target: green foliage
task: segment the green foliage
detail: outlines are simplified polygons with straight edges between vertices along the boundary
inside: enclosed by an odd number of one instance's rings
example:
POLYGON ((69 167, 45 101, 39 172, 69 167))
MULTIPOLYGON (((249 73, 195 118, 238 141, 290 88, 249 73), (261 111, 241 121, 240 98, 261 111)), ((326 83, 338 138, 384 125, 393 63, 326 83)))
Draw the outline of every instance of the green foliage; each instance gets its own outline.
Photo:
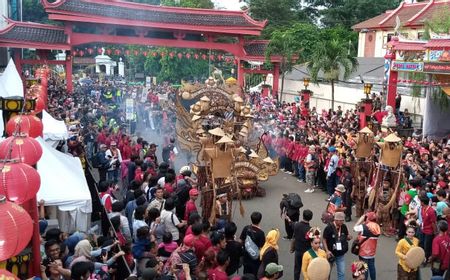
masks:
POLYGON ((158 56, 154 57, 152 55, 148 55, 144 64, 145 72, 147 75, 156 76, 158 81, 168 81, 174 83, 178 83, 182 80, 202 80, 209 76, 209 70, 208 68, 209 64, 208 60, 198 59, 194 59, 193 54, 190 59, 185 58, 185 53, 199 52, 195 50, 185 49, 159 48, 155 50, 158 53, 164 52, 166 54, 173 52, 177 54, 179 53, 183 53, 183 58, 178 58, 176 54, 172 59, 170 56, 166 55, 162 57, 158 56))
POLYGON ((210 0, 178 0, 178 4, 176 0, 161 0, 161 5, 166 6, 189 7, 187 8, 201 8, 210 9, 214 8, 214 3, 210 0))
POLYGON ((23 6, 22 14, 23 16, 23 21, 28 21, 42 23, 48 23, 49 21, 48 16, 39 0, 23 0, 22 4, 23 6))
POLYGON ((249 0, 249 9, 251 17, 257 20, 268 20, 268 23, 261 36, 269 39, 273 32, 287 28, 298 22, 309 23, 313 22, 314 13, 311 11, 302 10, 298 0, 279 0, 275 1, 263 0, 249 0))
POLYGON ((304 1, 313 9, 316 9, 317 13, 321 16, 320 20, 324 26, 331 27, 341 25, 347 28, 351 28, 353 25, 383 13, 387 10, 396 8, 401 1, 399 0, 375 0, 377 1, 369 0, 308 0, 304 1))
POLYGON ((448 34, 450 34, 450 10, 446 9, 442 9, 434 13, 432 17, 428 20, 425 23, 425 34, 424 39, 430 39, 430 32, 448 34))
POLYGON ((332 98, 331 97, 332 107, 334 110, 334 82, 339 79, 340 75, 343 74, 343 79, 348 79, 351 73, 355 71, 358 65, 356 58, 349 54, 345 41, 332 38, 318 42, 317 47, 314 51, 309 62, 307 62, 307 66, 313 81, 318 81, 319 72, 323 72, 324 78, 331 82, 332 98))
POLYGON ((160 5, 161 0, 128 0, 126 1, 133 2, 146 4, 155 5, 160 5))

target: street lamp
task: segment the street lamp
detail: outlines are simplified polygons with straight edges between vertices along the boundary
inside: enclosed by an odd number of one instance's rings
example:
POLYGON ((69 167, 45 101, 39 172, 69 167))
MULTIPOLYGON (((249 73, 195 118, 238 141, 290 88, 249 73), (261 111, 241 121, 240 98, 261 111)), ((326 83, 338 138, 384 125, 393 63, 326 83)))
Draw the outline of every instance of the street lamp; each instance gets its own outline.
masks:
POLYGON ((372 86, 374 86, 370 83, 365 83, 364 86, 364 92, 366 95, 366 99, 369 99, 369 95, 371 92, 372 86))
POLYGON ((310 82, 310 78, 306 77, 303 79, 303 83, 304 85, 306 91, 308 87, 310 82))

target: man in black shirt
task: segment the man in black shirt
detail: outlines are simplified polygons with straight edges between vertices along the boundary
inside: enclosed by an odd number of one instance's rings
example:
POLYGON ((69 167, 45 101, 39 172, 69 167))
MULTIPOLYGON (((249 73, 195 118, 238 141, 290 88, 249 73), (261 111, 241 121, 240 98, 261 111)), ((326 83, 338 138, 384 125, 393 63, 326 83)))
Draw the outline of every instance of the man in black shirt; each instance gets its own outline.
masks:
POLYGON ((229 254, 230 258, 230 262, 226 269, 227 276, 229 276, 237 272, 239 268, 240 259, 243 255, 243 247, 240 241, 235 240, 235 235, 237 230, 237 226, 234 222, 230 222, 225 225, 225 237, 227 241, 225 251, 229 254))
MULTIPOLYGON (((240 239, 243 245, 245 242, 247 235, 250 235, 250 237, 259 249, 261 249, 265 242, 265 235, 264 231, 260 229, 259 225, 262 219, 262 214, 259 212, 253 212, 251 215, 251 220, 252 224, 244 227, 240 236, 240 239)), ((248 273, 252 274, 256 276, 261 262, 259 257, 255 260, 251 258, 251 257, 244 248, 244 259, 243 257, 244 274, 248 273)))
POLYGON ((345 272, 346 268, 345 263, 345 255, 348 250, 348 241, 352 238, 349 234, 348 227, 344 224, 345 214, 342 212, 336 212, 334 215, 334 221, 328 224, 325 228, 323 232, 323 242, 324 250, 326 251, 328 259, 334 261, 330 261, 331 267, 335 262, 337 266, 337 280, 345 280, 345 272))
POLYGON ((301 272, 303 254, 311 248, 310 240, 306 239, 306 234, 311 228, 309 222, 313 219, 313 214, 311 210, 305 209, 303 212, 303 217, 302 221, 295 223, 293 228, 294 232, 293 240, 292 240, 290 252, 293 253, 295 252, 294 267, 294 280, 299 280, 301 272))
POLYGON ((352 211, 352 201, 351 196, 353 189, 353 176, 352 178, 350 167, 344 167, 343 177, 342 175, 341 178, 341 182, 345 187, 346 191, 343 195, 342 197, 343 201, 343 204, 346 208, 344 212, 345 214, 345 222, 349 222, 351 221, 352 211))

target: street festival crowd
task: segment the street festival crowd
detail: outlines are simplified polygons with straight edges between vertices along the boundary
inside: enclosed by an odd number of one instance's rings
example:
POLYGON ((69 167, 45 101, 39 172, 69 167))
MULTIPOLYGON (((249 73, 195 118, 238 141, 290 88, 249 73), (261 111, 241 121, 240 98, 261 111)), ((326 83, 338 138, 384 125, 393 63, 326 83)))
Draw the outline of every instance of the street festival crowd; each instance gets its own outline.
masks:
MULTIPOLYGON (((234 222, 211 224, 206 217, 201 216, 196 202, 200 194, 195 177, 189 164, 174 171, 174 159, 179 153, 176 146, 174 100, 177 90, 166 83, 154 86, 147 90, 141 86, 131 86, 106 80, 76 86, 75 92, 69 95, 58 81, 52 79, 49 83, 49 111, 52 116, 67 123, 71 137, 59 145, 57 149, 87 159, 85 167, 98 171, 98 196, 92 219, 101 221, 101 233, 63 232, 56 228, 47 228, 45 209, 40 202, 40 226, 43 243, 42 279, 213 279, 277 279, 283 277, 283 265, 278 261, 281 230, 274 229, 264 233, 260 226, 264 219, 260 212, 251 212, 249 224, 239 230, 234 222), (160 148, 152 139, 144 139, 137 128, 138 123, 142 129, 150 129, 164 141, 160 148), (126 119, 124 101, 127 97, 135 100, 136 108, 131 120, 126 119), (162 153, 162 158, 158 158, 158 148, 162 153)), ((279 156, 281 171, 296 177, 304 184, 298 184, 298 194, 284 194, 280 204, 281 215, 284 220, 285 239, 290 240, 294 266, 294 280, 308 279, 309 264, 318 258, 323 258, 337 269, 330 278, 342 280, 350 274, 353 279, 376 279, 375 261, 377 256, 377 242, 380 235, 395 236, 399 243, 392 251, 398 258, 398 279, 420 279, 419 270, 427 269, 432 271, 433 279, 449 279, 450 241, 448 226, 450 219, 449 197, 450 175, 450 142, 422 139, 419 133, 403 139, 404 149, 401 160, 401 168, 406 179, 401 188, 396 205, 390 213, 389 224, 380 222, 379 213, 366 207, 366 189, 373 183, 366 170, 361 170, 357 178, 352 176, 350 165, 354 160, 355 135, 359 129, 357 109, 318 112, 314 107, 310 109, 297 102, 291 104, 253 95, 248 97, 255 109, 255 129, 261 134, 270 154, 279 156), (302 209, 301 195, 319 191, 325 192, 324 213, 314 213, 308 209, 302 209), (421 266, 412 268, 408 266, 407 253, 417 247, 422 247, 426 255, 421 266), (315 225, 310 223, 314 215, 322 215, 323 224, 315 225), (345 263, 344 255, 354 253, 354 263, 345 263), (354 218, 357 224, 352 229, 345 225, 354 218)), ((227 196, 219 195, 216 200, 218 221, 226 206, 227 196)), ((410 118, 406 112, 397 117, 400 126, 411 127, 410 118)), ((380 105, 374 112, 374 120, 380 121, 385 113, 380 105)), ((371 161, 379 165, 379 148, 374 148, 371 161)), ((374 137, 381 142, 386 135, 379 131, 374 137)), ((316 270, 317 277, 327 278, 322 271, 319 266, 316 270)))

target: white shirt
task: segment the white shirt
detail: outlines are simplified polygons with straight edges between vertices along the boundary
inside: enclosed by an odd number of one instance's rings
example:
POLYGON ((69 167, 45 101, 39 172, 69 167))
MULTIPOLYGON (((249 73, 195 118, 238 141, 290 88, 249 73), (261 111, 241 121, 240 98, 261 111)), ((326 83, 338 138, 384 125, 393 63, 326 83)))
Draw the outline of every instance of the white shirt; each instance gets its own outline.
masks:
POLYGON ((172 235, 174 241, 180 240, 179 239, 179 231, 177 227, 176 227, 180 222, 175 214, 172 212, 164 209, 161 213, 160 218, 161 220, 161 224, 164 224, 166 231, 169 231, 172 235))

